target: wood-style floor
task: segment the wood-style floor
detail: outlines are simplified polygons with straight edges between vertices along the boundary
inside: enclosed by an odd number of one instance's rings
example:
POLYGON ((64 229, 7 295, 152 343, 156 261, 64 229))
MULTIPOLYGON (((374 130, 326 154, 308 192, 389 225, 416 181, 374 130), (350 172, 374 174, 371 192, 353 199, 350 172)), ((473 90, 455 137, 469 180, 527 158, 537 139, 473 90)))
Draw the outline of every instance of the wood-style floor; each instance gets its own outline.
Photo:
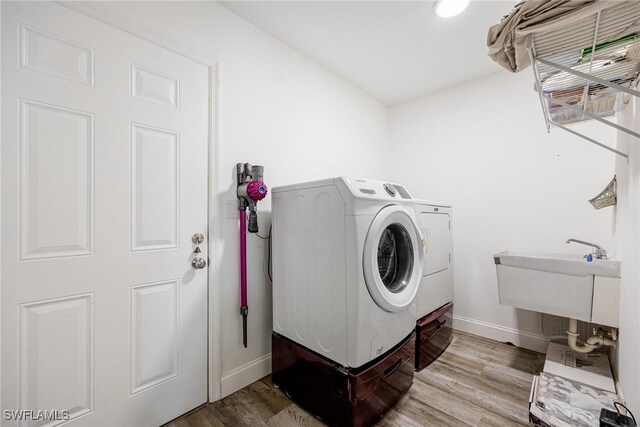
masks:
MULTIPOLYGON (((378 426, 506 426, 528 425, 528 399, 533 375, 541 370, 544 362, 544 355, 476 336, 456 331, 452 343, 439 359, 415 376, 411 389, 389 413, 379 421, 378 426)), ((245 388, 215 403, 205 405, 169 423, 166 427, 259 426, 320 426, 325 425, 290 400, 279 390, 274 388, 269 375, 245 388)))

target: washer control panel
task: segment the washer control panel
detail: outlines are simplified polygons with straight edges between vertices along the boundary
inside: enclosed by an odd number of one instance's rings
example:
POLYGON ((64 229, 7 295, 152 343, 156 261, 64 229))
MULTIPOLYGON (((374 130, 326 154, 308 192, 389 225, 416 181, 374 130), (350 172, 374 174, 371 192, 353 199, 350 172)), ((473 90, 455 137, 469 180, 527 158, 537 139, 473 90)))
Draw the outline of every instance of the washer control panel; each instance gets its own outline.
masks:
POLYGON ((381 200, 396 200, 400 198, 405 199, 412 199, 412 198, 405 188, 397 184, 387 183, 380 181, 361 179, 343 178, 344 180, 351 189, 351 191, 354 195, 362 197, 368 197, 381 200))

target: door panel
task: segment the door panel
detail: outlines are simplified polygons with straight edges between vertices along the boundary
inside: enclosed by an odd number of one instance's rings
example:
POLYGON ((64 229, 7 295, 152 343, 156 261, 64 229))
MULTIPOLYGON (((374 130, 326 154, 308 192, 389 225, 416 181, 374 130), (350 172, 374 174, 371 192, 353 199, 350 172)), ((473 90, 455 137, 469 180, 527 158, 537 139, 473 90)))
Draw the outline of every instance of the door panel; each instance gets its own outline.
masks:
POLYGON ((131 63, 132 77, 131 88, 131 97, 169 107, 179 109, 179 79, 165 75, 159 72, 137 64, 131 63))
POLYGON ((93 86, 94 80, 94 57, 93 50, 84 46, 26 26, 19 24, 20 42, 20 66, 77 82, 93 86))
POLYGON ((70 416, 75 418, 93 411, 94 407, 93 394, 94 390, 93 361, 93 322, 94 294, 89 294, 72 297, 20 305, 20 318, 19 373, 21 385, 19 399, 20 408, 63 408, 69 410, 70 416), (57 359, 56 369, 51 369, 50 359, 57 359))
POLYGON ((21 133, 19 142, 20 146, 20 223, 21 259, 52 258, 63 256, 89 255, 93 253, 93 151, 94 139, 93 114, 20 99, 19 104, 21 133))
POLYGON ((424 263, 423 276, 430 275, 448 269, 450 265, 451 239, 450 224, 450 218, 448 214, 422 212, 420 215, 420 228, 424 241, 424 263))
POLYGON ((132 205, 132 251, 143 250, 176 248, 178 243, 179 209, 178 203, 179 151, 179 134, 175 132, 133 123, 132 128, 132 145, 131 149, 132 167, 132 205))
MULTIPOLYGON (((207 231, 208 68, 52 2, 2 2, 2 141, 1 154, 2 214, 1 247, 2 383, 2 410, 69 410, 70 425, 159 425, 207 401, 207 270, 194 270, 190 263, 194 256, 191 235, 207 231)), ((2 421, 2 425, 38 425, 34 420, 2 421)), ((206 243, 200 255, 207 259, 206 243)))
POLYGON ((131 290, 131 395, 175 377, 178 375, 178 344, 179 306, 178 279, 157 283, 134 286, 131 290))

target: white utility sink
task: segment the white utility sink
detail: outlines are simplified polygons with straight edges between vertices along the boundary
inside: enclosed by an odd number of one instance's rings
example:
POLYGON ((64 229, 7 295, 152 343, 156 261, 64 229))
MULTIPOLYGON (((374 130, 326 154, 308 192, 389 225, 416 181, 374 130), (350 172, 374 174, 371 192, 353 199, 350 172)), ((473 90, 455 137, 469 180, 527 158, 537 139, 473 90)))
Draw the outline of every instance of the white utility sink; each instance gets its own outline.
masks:
POLYGON ((582 276, 595 275, 609 277, 620 277, 620 261, 611 260, 593 259, 590 263, 582 255, 547 253, 523 252, 504 251, 494 255, 494 259, 496 264, 548 272, 553 273, 577 276, 582 276))
POLYGON ((590 262, 581 255, 545 253, 504 251, 494 255, 497 273, 500 303, 514 307, 617 327, 619 292, 620 261, 595 259, 590 262))

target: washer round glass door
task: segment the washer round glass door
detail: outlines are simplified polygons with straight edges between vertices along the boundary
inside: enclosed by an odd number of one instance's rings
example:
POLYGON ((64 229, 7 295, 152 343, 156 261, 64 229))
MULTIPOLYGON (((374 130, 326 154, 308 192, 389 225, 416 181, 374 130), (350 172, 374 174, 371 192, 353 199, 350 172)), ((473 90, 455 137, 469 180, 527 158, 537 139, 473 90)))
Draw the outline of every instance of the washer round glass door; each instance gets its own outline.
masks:
POLYGON ((414 301, 422 274, 423 262, 423 255, 421 237, 419 230, 413 219, 403 207, 398 205, 393 205, 384 208, 376 215, 368 231, 365 241, 363 257, 363 265, 365 281, 370 294, 376 303, 386 311, 395 312, 402 310, 414 301))

